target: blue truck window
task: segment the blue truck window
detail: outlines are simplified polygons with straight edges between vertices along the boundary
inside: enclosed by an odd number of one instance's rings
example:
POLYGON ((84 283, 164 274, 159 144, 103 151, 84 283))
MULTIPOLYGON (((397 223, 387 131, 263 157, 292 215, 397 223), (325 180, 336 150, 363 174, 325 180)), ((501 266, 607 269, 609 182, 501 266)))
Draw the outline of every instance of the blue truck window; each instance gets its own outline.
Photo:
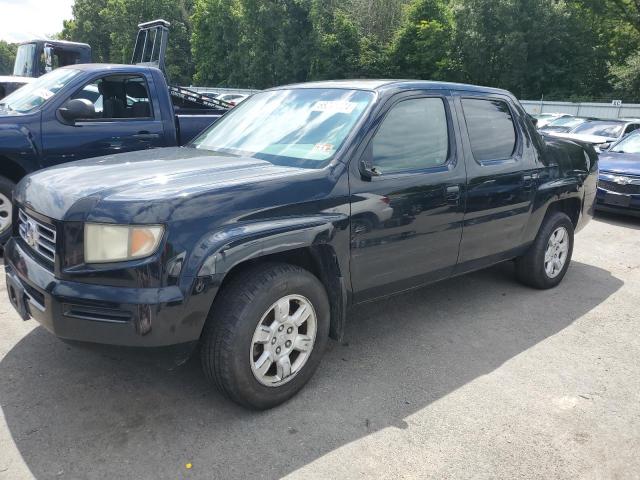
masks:
POLYGON ((128 75, 112 75, 97 79, 83 88, 71 97, 75 99, 80 98, 89 100, 93 103, 97 114, 96 120, 114 119, 147 118, 151 117, 151 107, 148 90, 144 78, 140 76, 128 75))

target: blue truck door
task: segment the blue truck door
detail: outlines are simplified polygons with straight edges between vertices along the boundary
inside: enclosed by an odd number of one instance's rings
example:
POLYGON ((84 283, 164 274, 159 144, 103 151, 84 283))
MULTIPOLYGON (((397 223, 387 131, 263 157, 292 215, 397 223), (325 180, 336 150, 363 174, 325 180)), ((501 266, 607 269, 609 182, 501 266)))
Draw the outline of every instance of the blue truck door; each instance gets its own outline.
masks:
POLYGON ((530 217, 533 199, 537 183, 536 155, 520 124, 522 115, 507 98, 500 95, 475 95, 463 91, 455 97, 460 112, 462 136, 468 175, 467 198, 459 260, 456 273, 475 269, 513 256, 522 245, 524 230, 530 217))
POLYGON ((360 172, 360 161, 352 161, 350 170, 351 224, 351 279, 356 302, 378 297, 450 276, 457 260, 464 206, 465 165, 458 154, 460 148, 451 100, 446 91, 433 94, 427 92, 416 96, 415 92, 397 95, 382 113, 376 132, 371 132, 363 154, 380 175, 369 179, 360 172))
POLYGON ((49 110, 43 117, 43 157, 43 167, 84 158, 113 154, 162 146, 166 146, 161 113, 153 99, 152 92, 144 76, 139 75, 111 73, 92 80, 74 93, 67 99, 82 98, 93 102, 97 116, 70 123, 65 121, 56 110, 49 110))

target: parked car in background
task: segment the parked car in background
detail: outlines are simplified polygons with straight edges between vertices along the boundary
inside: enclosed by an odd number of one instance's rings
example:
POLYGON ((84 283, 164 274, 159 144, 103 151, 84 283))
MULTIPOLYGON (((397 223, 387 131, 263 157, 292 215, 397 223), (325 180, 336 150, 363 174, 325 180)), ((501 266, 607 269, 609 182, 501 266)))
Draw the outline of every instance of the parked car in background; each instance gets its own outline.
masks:
POLYGON ((547 125, 551 122, 560 118, 572 117, 571 115, 563 113, 543 113, 532 115, 532 117, 536 119, 536 127, 541 128, 547 125))
POLYGON ((233 106, 237 105, 248 98, 250 95, 243 94, 229 93, 222 94, 215 97, 218 99, 226 102, 233 106))
POLYGON ((183 361, 189 352, 199 352, 205 374, 227 397, 249 408, 264 409, 283 403, 303 387, 318 367, 329 336, 343 340, 348 307, 513 259, 518 280, 537 289, 558 286, 570 266, 575 234, 592 217, 596 191, 598 157, 592 146, 557 138, 543 138, 513 95, 503 90, 459 84, 419 81, 343 80, 281 87, 258 93, 215 123, 188 146, 126 153, 60 165, 28 176, 16 187, 15 200, 19 219, 4 254, 8 297, 23 319, 34 318, 54 334, 70 340, 142 347, 171 347, 180 351, 183 361))
POLYGON ((640 130, 630 134, 600 154, 600 168, 596 209, 630 215, 640 216, 640 130))
POLYGON ((554 135, 589 143, 595 146, 601 150, 605 150, 613 144, 630 133, 640 128, 640 121, 610 120, 589 120, 580 124, 568 133, 550 132, 546 132, 550 135, 554 135))
POLYGON ((11 193, 15 184, 27 174, 42 168, 79 159, 150 148, 183 145, 219 118, 227 110, 203 109, 175 110, 163 73, 156 68, 144 66, 92 64, 86 64, 56 69, 0 100, 0 239, 0 244, 5 242, 11 232, 12 214, 11 193))
POLYGON ((88 44, 59 40, 45 40, 32 40, 21 43, 17 49, 12 76, 0 76, 0 99, 11 93, 24 85, 33 81, 33 79, 50 72, 54 69, 69 65, 91 63, 91 48, 88 44))
POLYGON ((565 133, 569 132, 578 126, 587 121, 591 120, 595 120, 594 118, 566 116, 558 118, 552 121, 545 126, 539 129, 541 133, 547 133, 552 132, 561 133, 565 133))

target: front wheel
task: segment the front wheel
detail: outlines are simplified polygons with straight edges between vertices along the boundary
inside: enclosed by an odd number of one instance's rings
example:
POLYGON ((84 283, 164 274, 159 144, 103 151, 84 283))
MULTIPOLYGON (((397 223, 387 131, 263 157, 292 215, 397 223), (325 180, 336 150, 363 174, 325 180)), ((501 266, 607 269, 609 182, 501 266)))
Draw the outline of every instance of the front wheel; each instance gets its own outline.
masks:
POLYGON ((560 283, 564 277, 571 261, 574 241, 574 227, 569 217, 561 212, 554 212, 546 217, 534 242, 525 254, 516 260, 516 272, 520 281, 535 288, 546 289, 554 287, 560 283))
POLYGON ((13 208, 12 203, 12 196, 15 185, 12 181, 0 175, 0 246, 4 245, 8 240, 11 235, 12 217, 12 212, 13 208))
POLYGON ((270 263, 247 269, 234 277, 223 289, 215 302, 206 324, 202 340, 201 359, 205 375, 211 379, 222 393, 237 403, 250 408, 265 409, 281 404, 296 394, 311 377, 318 366, 328 339, 330 318, 329 300, 322 283, 308 271, 293 265, 270 263))

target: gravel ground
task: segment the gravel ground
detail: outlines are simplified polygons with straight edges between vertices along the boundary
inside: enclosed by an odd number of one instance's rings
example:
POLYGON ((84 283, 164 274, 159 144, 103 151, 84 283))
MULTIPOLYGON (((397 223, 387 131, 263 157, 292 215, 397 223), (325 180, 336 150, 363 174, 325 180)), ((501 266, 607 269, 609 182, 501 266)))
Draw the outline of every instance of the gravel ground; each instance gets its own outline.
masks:
POLYGON ((561 286, 551 291, 533 291, 514 282, 510 263, 359 308, 351 314, 347 347, 332 342, 319 371, 301 394, 283 406, 267 412, 248 412, 228 402, 206 383, 196 360, 172 371, 157 367, 142 355, 68 346, 31 322, 21 322, 7 300, 2 276, 0 295, 0 479, 46 478, 237 479, 487 478, 620 479, 640 477, 640 220, 601 215, 578 235, 573 264, 561 286))

